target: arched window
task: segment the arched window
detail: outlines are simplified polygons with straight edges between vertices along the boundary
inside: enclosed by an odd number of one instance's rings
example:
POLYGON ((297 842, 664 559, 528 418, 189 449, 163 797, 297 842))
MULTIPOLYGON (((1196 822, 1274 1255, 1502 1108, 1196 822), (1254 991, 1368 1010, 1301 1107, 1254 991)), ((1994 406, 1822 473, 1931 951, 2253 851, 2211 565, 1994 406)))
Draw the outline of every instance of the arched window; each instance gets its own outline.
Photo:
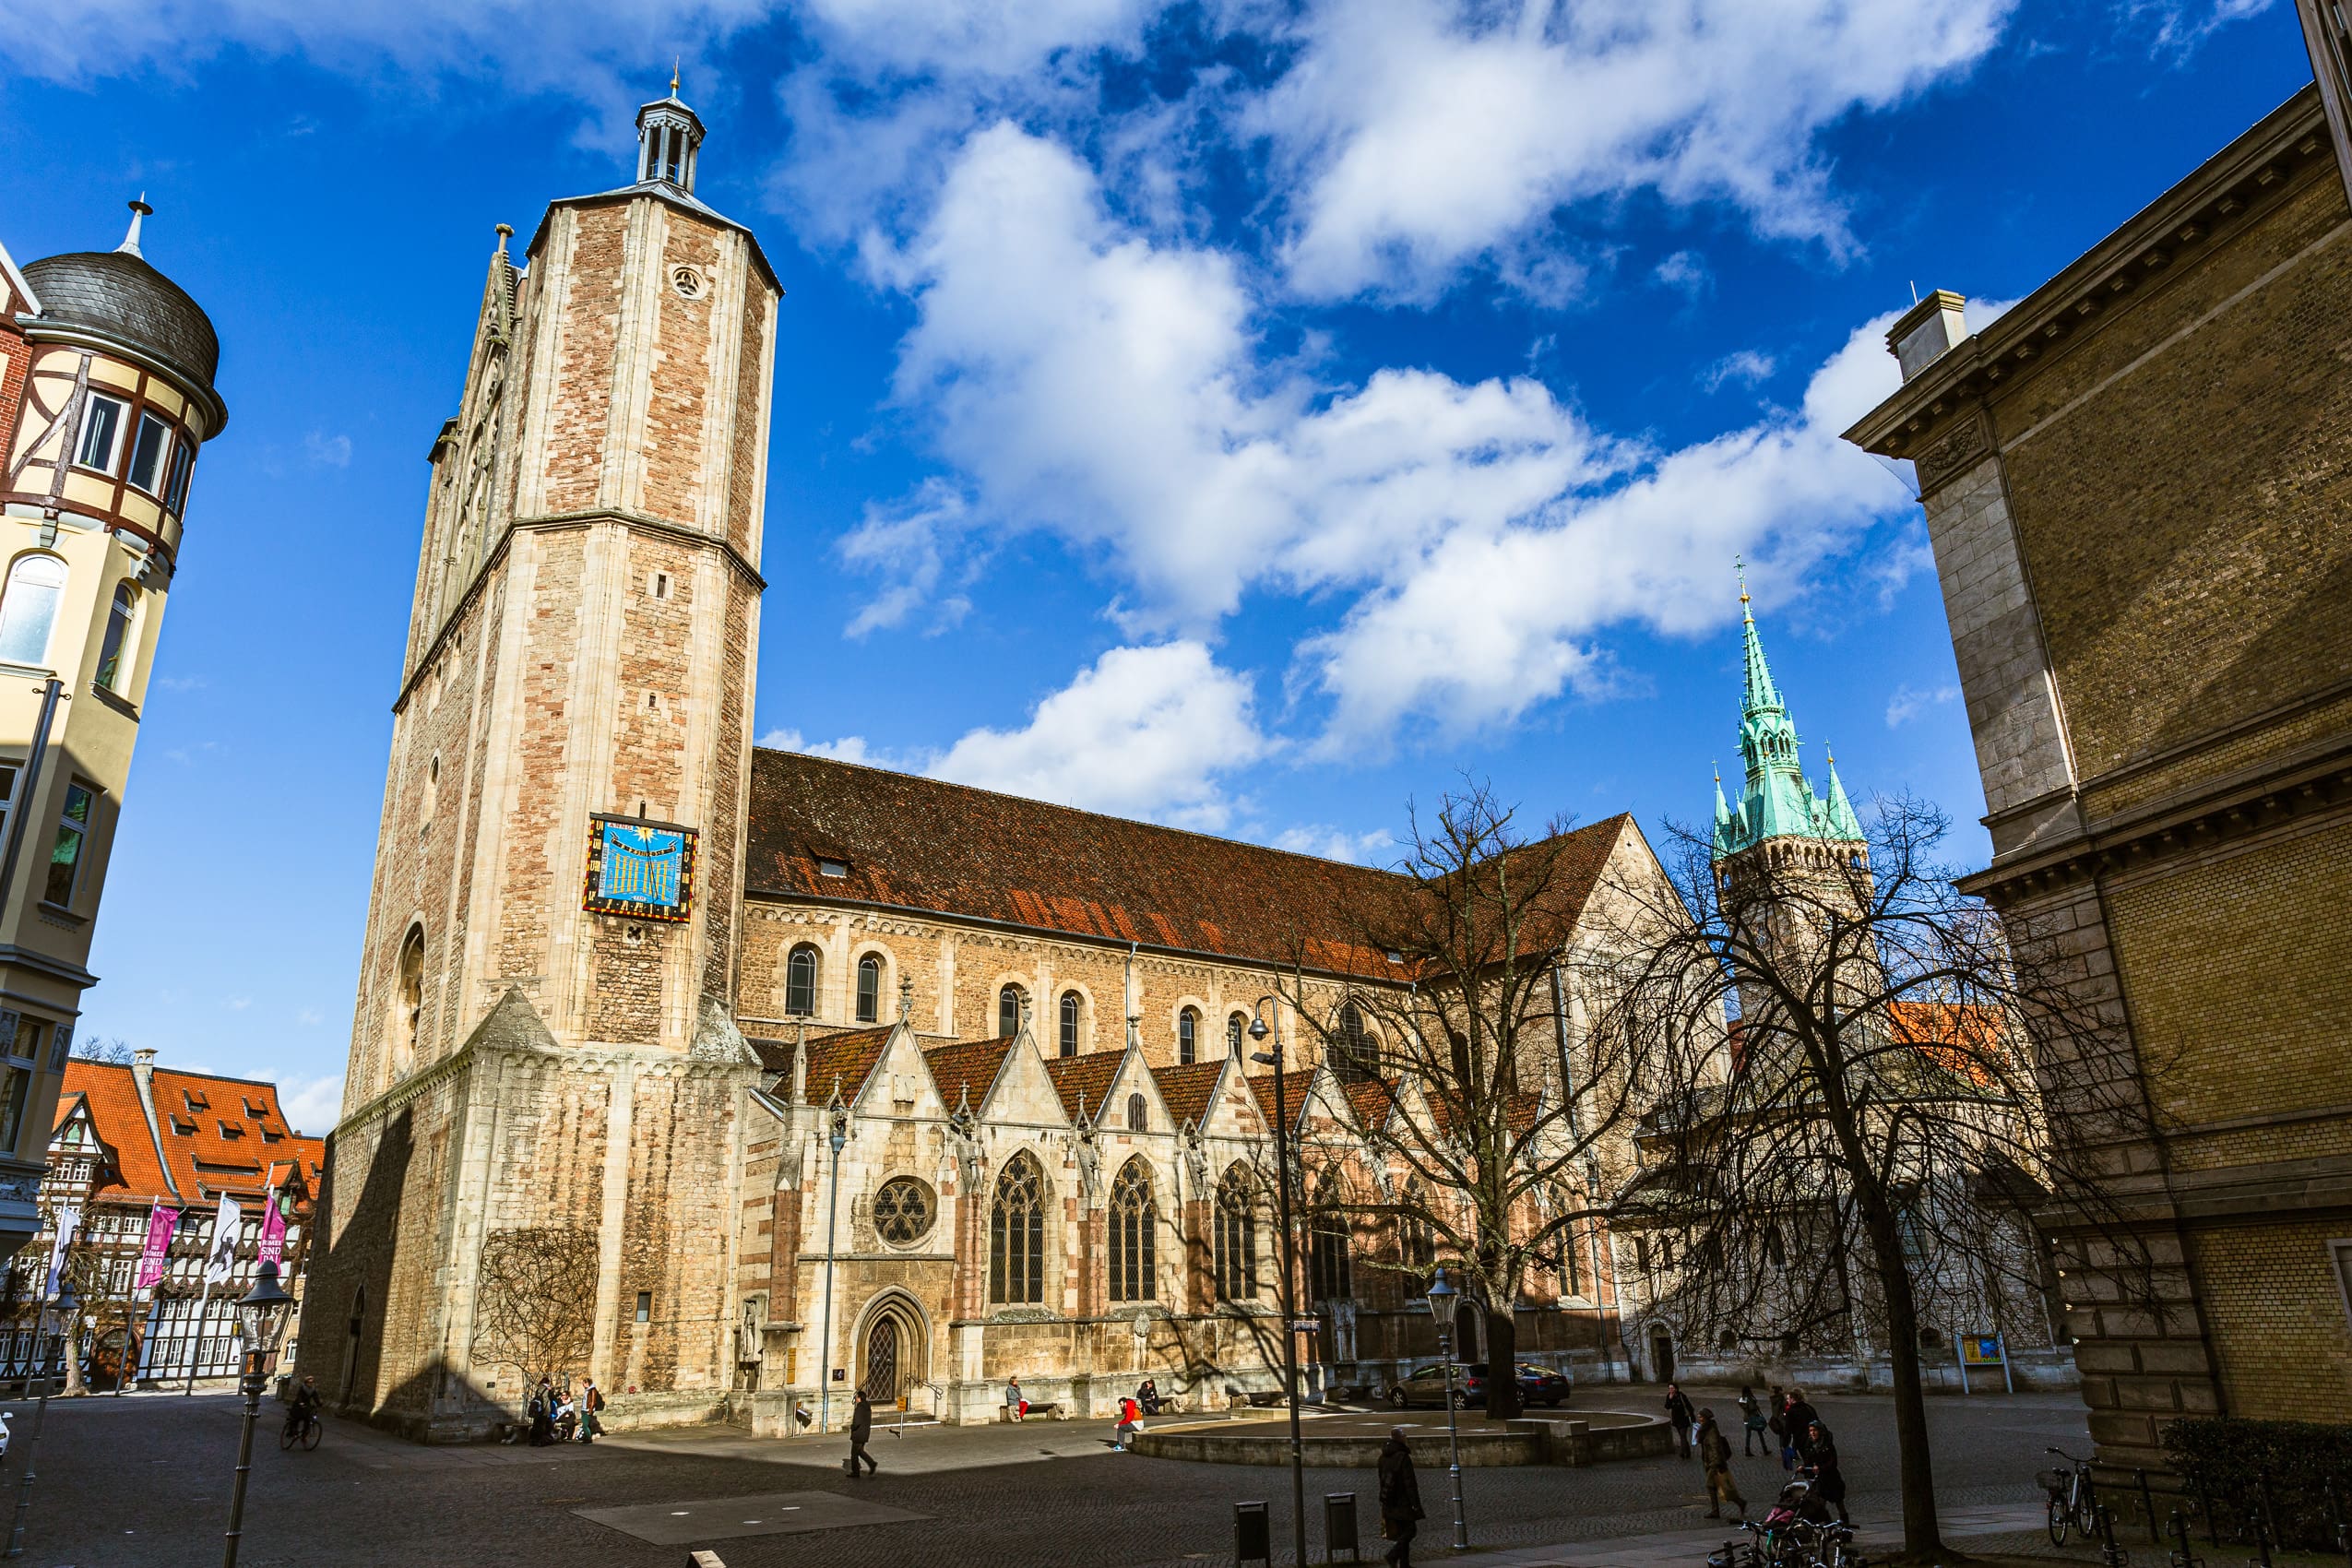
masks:
POLYGON ((1123 1165, 1112 1185, 1109 1212, 1110 1299, 1115 1301, 1137 1301, 1156 1299, 1155 1240, 1157 1211, 1147 1168, 1139 1157, 1123 1165))
POLYGON ((390 1058, 392 1077, 403 1077, 413 1069, 419 1040, 423 996, 424 941, 421 928, 412 928, 404 941, 399 956, 398 987, 393 1005, 390 1032, 390 1058))
POLYGON ((1246 1171, 1238 1163, 1228 1170, 1218 1185, 1216 1204, 1213 1258, 1217 1294, 1221 1301, 1242 1301, 1253 1298, 1258 1290, 1254 1211, 1251 1184, 1246 1171))
POLYGON ((1077 992, 1072 991, 1063 992, 1059 1003, 1058 1031, 1058 1054, 1066 1057, 1078 1054, 1081 998, 1077 992))
POLYGON ((1044 1229, 1043 1225, 1044 1186, 1042 1173, 1033 1157, 1022 1151, 1008 1163, 996 1182, 991 1214, 990 1301, 996 1304, 1038 1304, 1043 1301, 1044 1229))
POLYGON ((1024 1011, 1025 994, 1018 985, 1007 984, 1000 990, 998 1028, 1000 1038, 1012 1038, 1019 1033, 1024 1011))
POLYGON ((54 556, 30 554, 19 558, 10 569, 5 591, 0 593, 0 659, 30 666, 44 666, 66 576, 65 564, 54 556))
POLYGON ((1325 1170, 1316 1183, 1308 1241, 1311 1300, 1321 1301, 1352 1299, 1352 1276, 1348 1220, 1339 1208, 1340 1188, 1335 1172, 1325 1170))
POLYGON ((1180 1014, 1178 1021, 1178 1062, 1187 1065, 1195 1062, 1200 1016, 1195 1009, 1187 1006, 1180 1014))
POLYGON ((1243 1053, 1243 1043, 1249 1020, 1246 1014, 1236 1012, 1228 1017, 1227 1033, 1229 1055, 1239 1059, 1243 1053))
POLYGON ((856 1021, 871 1024, 878 1022, 882 982, 882 960, 878 955, 867 954, 860 958, 857 968, 856 1021))
POLYGON ((815 1015, 820 957, 816 946, 804 944, 791 949, 788 958, 785 1010, 788 1016, 812 1016, 815 1015))
POLYGON ((1147 1131, 1147 1112, 1145 1099, 1140 1093, 1132 1093, 1128 1098, 1126 1111, 1126 1125, 1129 1132, 1139 1133, 1147 1131))
POLYGON ((1378 1066, 1372 1040, 1356 1003, 1344 1004, 1337 1020, 1334 1039, 1335 1072, 1344 1080, 1353 1082, 1368 1081, 1377 1076, 1378 1066))
POLYGON ((98 684, 119 694, 127 690, 129 665, 126 650, 137 607, 137 592, 128 582, 118 583, 113 596, 103 637, 96 679, 98 684))

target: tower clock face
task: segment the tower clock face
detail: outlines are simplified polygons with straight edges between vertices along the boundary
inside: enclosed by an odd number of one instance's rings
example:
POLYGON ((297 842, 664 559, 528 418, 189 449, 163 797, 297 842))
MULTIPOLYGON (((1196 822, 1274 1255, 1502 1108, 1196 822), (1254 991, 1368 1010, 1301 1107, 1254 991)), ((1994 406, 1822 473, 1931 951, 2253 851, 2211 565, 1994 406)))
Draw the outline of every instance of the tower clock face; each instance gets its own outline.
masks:
POLYGON ((601 815, 593 818, 583 904, 588 911, 644 920, 683 921, 691 914, 696 839, 695 830, 674 825, 601 815))

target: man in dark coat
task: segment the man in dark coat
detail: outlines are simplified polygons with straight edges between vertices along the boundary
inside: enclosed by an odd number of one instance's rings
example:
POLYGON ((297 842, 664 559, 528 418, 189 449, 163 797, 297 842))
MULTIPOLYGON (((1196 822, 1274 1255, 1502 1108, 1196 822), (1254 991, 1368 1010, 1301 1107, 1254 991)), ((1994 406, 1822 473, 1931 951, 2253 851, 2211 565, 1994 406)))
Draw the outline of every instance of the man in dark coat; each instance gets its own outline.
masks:
POLYGON ((1378 1463, 1378 1497, 1384 1536, 1393 1543, 1384 1556, 1392 1568, 1409 1568, 1409 1544, 1418 1533, 1418 1522, 1425 1516, 1419 1497, 1417 1477, 1403 1427, 1396 1427, 1382 1451, 1378 1463))
POLYGON ((1818 1413, 1806 1398, 1800 1389, 1791 1388, 1788 1395, 1789 1404, 1783 1417, 1787 1442, 1793 1450, 1795 1459, 1800 1463, 1810 1461, 1810 1431, 1820 1420, 1818 1413))
POLYGON ((1837 1522, 1842 1525, 1851 1524, 1846 1505, 1847 1489, 1834 1441, 1825 1428, 1816 1420, 1809 1424, 1805 1439, 1805 1451, 1813 1483, 1812 1494, 1835 1509, 1837 1522))
POLYGON ((849 1477, 855 1479, 861 1476, 860 1463, 866 1467, 865 1474, 878 1469, 878 1464, 867 1451, 866 1445, 871 1436, 873 1422, 872 1408, 864 1392, 861 1390, 856 1393, 849 1428, 851 1449, 848 1468, 849 1477))

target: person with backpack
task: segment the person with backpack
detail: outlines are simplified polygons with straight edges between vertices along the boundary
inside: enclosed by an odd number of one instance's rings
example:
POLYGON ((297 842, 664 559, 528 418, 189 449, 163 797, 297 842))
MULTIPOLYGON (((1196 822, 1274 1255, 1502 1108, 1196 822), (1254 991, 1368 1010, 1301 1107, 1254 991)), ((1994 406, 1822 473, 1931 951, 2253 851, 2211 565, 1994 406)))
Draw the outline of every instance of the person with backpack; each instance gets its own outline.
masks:
POLYGON ((531 1446, 546 1446, 554 1441, 553 1411, 554 1396, 552 1380, 543 1376, 531 1395, 528 1407, 530 1426, 529 1442, 531 1446))
POLYGON ((1118 1412, 1112 1447, 1114 1452, 1127 1452, 1133 1438, 1139 1430, 1140 1409, 1136 1400, 1132 1397, 1122 1397, 1118 1403, 1118 1412))
POLYGON ((1720 1431, 1711 1407, 1701 1411, 1697 1437, 1697 1453, 1704 1470, 1710 1501, 1709 1518, 1719 1518, 1721 1503, 1729 1502, 1740 1521, 1745 1522, 1745 1502, 1731 1476, 1728 1462, 1731 1455, 1727 1437, 1720 1431))
POLYGON ((1749 1385, 1743 1385, 1738 1402, 1743 1420, 1743 1444, 1742 1456, 1753 1456, 1754 1444, 1766 1431, 1767 1420, 1763 1406, 1749 1385))

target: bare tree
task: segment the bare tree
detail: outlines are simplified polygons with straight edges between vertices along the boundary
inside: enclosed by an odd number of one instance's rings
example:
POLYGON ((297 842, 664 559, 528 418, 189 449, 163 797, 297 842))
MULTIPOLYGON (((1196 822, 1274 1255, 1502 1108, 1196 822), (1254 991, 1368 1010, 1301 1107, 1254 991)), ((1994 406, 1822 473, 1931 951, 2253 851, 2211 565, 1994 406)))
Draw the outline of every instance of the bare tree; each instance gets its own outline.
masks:
POLYGON ((133 1060, 133 1049, 126 1040, 117 1038, 97 1038, 79 1042, 71 1053, 77 1059, 115 1065, 129 1065, 133 1060))
POLYGON ((472 1356, 475 1362, 517 1369, 528 1385, 565 1372, 585 1359, 591 1348, 599 1273, 599 1248, 595 1232, 583 1227, 546 1226, 495 1230, 484 1238, 478 1281, 472 1356))
MULTIPOLYGON (((1591 986, 1583 968, 1606 962, 1579 950, 1578 923, 1616 835, 1605 826, 1575 834, 1557 819, 1531 837, 1487 784, 1471 781, 1410 818, 1410 839, 1395 881, 1341 913, 1353 948, 1383 982, 1348 988, 1334 1002, 1326 983, 1310 983, 1299 961, 1282 982, 1286 1000, 1358 1106, 1363 1134, 1350 1148, 1325 1151, 1330 1165, 1359 1158, 1367 1179, 1323 1188, 1313 1214, 1347 1216, 1395 1239, 1393 1251, 1365 1260, 1425 1280, 1441 1263, 1458 1272, 1464 1309, 1484 1313, 1488 1364, 1504 1370, 1515 1365, 1515 1309, 1530 1267, 1572 1273, 1563 1258, 1604 1216, 1600 1170, 1610 1147, 1621 1146, 1641 1074, 1628 1058, 1653 1043, 1636 1033, 1596 1028, 1587 1063, 1572 1070, 1565 1048, 1564 989, 1591 986)), ((1486 1381, 1487 1411, 1498 1419, 1519 1412, 1518 1382, 1505 1372, 1486 1381)))
POLYGON ((1734 1046, 1717 1070, 1679 1075, 1644 1119, 1644 1170, 1621 1197, 1621 1222, 1680 1241, 1681 1303, 1704 1321, 1749 1321, 1768 1336, 1845 1336, 1866 1353, 1872 1330, 1882 1336, 1892 1373, 1907 1550, 1915 1557, 1942 1550, 1921 1384, 1922 1308, 1962 1282, 1979 1292, 2004 1282, 2017 1296, 2042 1289, 2043 1253, 2024 1217, 2036 1205, 2061 1203, 2078 1225, 2087 1218, 2132 1251, 2129 1228, 2101 1194, 2099 1147, 2137 1113, 2128 1093, 2070 1084, 2065 1116, 2054 1117, 2028 1034, 2045 1062, 2086 1061, 2111 1045, 2115 1022, 2020 944, 1931 858, 1949 825, 1935 808, 1909 798, 1881 801, 1866 843, 1772 842, 1717 865, 1704 837, 1677 828, 1672 895, 1627 894, 1639 923, 1625 935, 1649 955, 1628 984, 1659 1011, 1698 1022, 1735 1014, 1734 1046))

